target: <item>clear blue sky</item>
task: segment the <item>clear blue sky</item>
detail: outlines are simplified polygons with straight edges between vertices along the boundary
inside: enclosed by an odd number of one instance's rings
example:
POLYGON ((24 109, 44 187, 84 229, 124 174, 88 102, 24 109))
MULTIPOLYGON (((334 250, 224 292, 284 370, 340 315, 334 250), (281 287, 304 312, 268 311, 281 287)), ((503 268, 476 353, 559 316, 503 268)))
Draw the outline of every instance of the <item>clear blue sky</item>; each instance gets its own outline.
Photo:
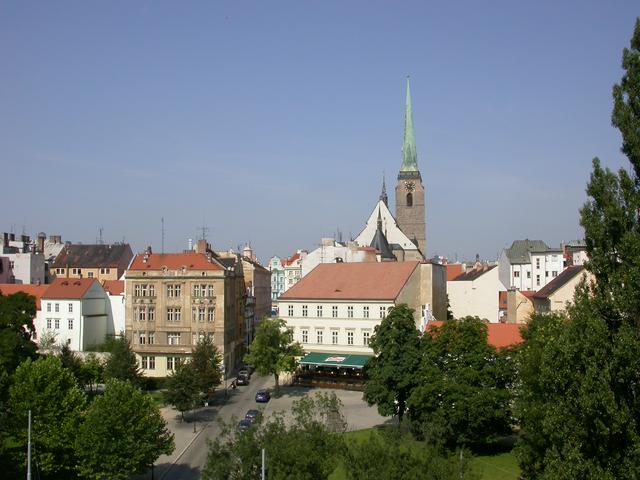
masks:
POLYGON ((322 236, 332 236, 339 227, 345 238, 359 233, 379 196, 383 170, 392 191, 401 159, 406 74, 410 75, 419 166, 427 192, 427 254, 493 258, 516 238, 537 238, 553 245, 583 236, 577 219, 594 155, 614 169, 628 164, 619 151, 620 135, 610 124, 611 86, 620 79, 622 49, 628 44, 640 5, 638 1, 513 2, 264 1, 194 2, 119 1, 33 2, 20 0, 0 2, 0 153, 3 205, 0 211, 0 230, 58 233, 70 241, 94 242, 102 226, 104 241, 129 241, 137 252, 149 244, 161 250, 161 216, 165 219, 165 251, 181 251, 204 223, 214 248, 227 249, 250 241, 260 259, 291 254, 298 248, 314 249, 322 236))

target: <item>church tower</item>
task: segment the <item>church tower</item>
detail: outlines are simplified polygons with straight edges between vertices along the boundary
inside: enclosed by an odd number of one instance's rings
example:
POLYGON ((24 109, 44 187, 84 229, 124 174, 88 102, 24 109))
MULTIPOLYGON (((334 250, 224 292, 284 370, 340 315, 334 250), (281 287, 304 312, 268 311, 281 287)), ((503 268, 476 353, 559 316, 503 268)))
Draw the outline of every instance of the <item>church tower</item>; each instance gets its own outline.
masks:
POLYGON ((425 192, 417 162, 417 154, 413 126, 409 81, 407 77, 406 106, 405 115, 404 138, 402 150, 402 164, 398 176, 398 182, 395 189, 396 207, 396 219, 399 227, 417 246, 422 254, 426 259, 426 232, 425 209, 425 192))

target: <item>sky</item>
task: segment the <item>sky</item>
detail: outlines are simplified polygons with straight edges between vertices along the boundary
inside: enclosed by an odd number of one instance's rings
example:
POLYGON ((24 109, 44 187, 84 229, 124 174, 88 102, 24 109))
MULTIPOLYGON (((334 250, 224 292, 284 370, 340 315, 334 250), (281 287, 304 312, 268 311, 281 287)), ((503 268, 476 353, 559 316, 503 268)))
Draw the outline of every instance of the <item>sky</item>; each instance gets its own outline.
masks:
POLYGON ((148 245, 160 252, 164 240, 164 252, 181 251, 206 228, 206 238, 217 251, 250 244, 261 261, 317 247, 321 238, 342 235, 343 241, 358 235, 376 204, 385 175, 392 207, 401 158, 406 78, 409 74, 419 167, 426 190, 427 255, 446 255, 449 259, 494 258, 515 239, 541 239, 551 246, 584 236, 578 220, 594 156, 614 170, 629 164, 620 151, 620 133, 611 126, 612 85, 620 80, 622 49, 628 45, 640 6, 638 1, 443 2, 409 1, 179 1, 40 2, 0 1, 0 159, 3 205, 0 209, 0 231, 57 234, 72 242, 95 243, 101 228, 103 242, 128 241, 136 252, 148 245))

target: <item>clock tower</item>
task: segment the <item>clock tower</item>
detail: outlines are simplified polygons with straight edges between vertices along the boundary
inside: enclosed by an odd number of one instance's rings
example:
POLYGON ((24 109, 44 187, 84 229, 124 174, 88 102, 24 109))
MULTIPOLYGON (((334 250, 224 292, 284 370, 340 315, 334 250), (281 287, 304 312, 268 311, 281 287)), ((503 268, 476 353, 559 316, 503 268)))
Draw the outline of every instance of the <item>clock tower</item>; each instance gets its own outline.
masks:
POLYGON ((402 150, 402 164, 398 176, 398 181, 395 189, 396 215, 397 224, 400 228, 418 247, 424 258, 426 258, 426 232, 425 209, 425 192, 417 162, 417 154, 413 126, 409 81, 407 77, 406 106, 405 115, 404 138, 402 150))

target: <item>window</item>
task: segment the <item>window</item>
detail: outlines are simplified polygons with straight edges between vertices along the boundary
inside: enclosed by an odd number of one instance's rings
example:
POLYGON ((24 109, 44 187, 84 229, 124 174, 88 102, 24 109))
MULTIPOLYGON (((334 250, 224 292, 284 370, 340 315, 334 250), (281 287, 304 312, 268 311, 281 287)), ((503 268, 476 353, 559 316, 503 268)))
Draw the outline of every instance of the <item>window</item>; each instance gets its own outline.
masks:
POLYGON ((181 287, 183 287, 179 284, 169 284, 171 285, 167 285, 167 297, 170 298, 177 298, 181 296, 181 287))
POLYGON ((73 313, 73 303, 69 303, 68 306, 68 311, 69 313, 73 313))
POLYGON ((49 302, 47 302, 47 312, 51 312, 51 303, 49 302))
POLYGON ((526 276, 529 280, 531 277, 531 272, 529 271, 526 272, 526 276))
POLYGON ((308 330, 305 329, 301 331, 302 341, 302 343, 308 343, 308 330))
POLYGON ((147 336, 149 346, 155 344, 155 332, 149 332, 147 336))
POLYGON ((320 305, 318 305, 317 308, 317 317, 320 318, 322 317, 323 313, 323 307, 320 305))
POLYGON ((149 322, 153 322, 155 319, 155 307, 149 307, 148 310, 148 320, 149 322))
POLYGON ((364 332, 363 333, 363 345, 367 346, 369 345, 370 337, 370 332, 366 331, 364 332))
POLYGON ((559 274, 558 273, 557 271, 552 271, 552 276, 555 277, 559 274))
POLYGON ((353 331, 349 331, 348 333, 347 331, 347 344, 349 345, 353 345, 354 339, 354 333, 353 331))
POLYGON ((60 329, 60 319, 56 319, 54 320, 55 330, 60 329))
POLYGON ((167 308, 167 322, 180 322, 181 318, 181 309, 179 308, 167 308))
POLYGON ((307 305, 302 305, 302 315, 303 317, 307 317, 308 316, 308 312, 307 305))
POLYGON ((348 318, 353 318, 354 311, 353 306, 348 306, 347 308, 348 318))
POLYGON ((135 284, 134 287, 134 296, 139 297, 137 296, 148 297, 155 297, 155 286, 150 284, 135 284))
POLYGON ((293 316, 294 314, 294 309, 293 305, 288 305, 288 316, 293 316))
POLYGON ((68 328, 69 330, 73 330, 73 319, 68 319, 68 328))
POLYGON ((100 274, 109 274, 110 272, 110 268, 101 268, 100 270, 100 274))
POLYGON ((318 330, 316 331, 317 337, 317 342, 318 344, 322 344, 323 342, 323 330, 318 330))
POLYGON ((59 303, 55 303, 54 308, 55 312, 58 313, 59 311, 59 303))
POLYGON ((80 274, 81 270, 77 268, 73 268, 72 270, 72 274, 80 274))
POLYGON ((87 274, 87 278, 94 278, 94 273, 90 271, 87 274))
POLYGON ((193 297, 208 297, 210 298, 214 296, 214 286, 205 284, 198 284, 193 286, 193 297))
POLYGON ((168 333, 167 336, 167 341, 168 345, 179 345, 180 343, 180 333, 168 333))
POLYGON ((518 271, 514 271, 513 274, 514 278, 519 278, 520 274, 520 272, 518 271))
POLYGON ((336 345, 337 343, 338 345, 338 336, 339 332, 337 330, 333 330, 335 331, 332 331, 332 344, 336 345))
POLYGON ((15 263, 14 261, 10 261, 9 264, 10 269, 12 269, 12 271, 15 267, 15 263))
POLYGON ((338 306, 334 305, 333 307, 332 305, 332 316, 333 318, 337 318, 338 316, 338 306))
POLYGON ((180 364, 180 357, 167 357, 167 370, 175 370, 180 364))
POLYGON ((549 271, 545 271, 545 277, 549 277, 549 271))
POLYGON ((207 297, 212 298, 214 295, 214 286, 212 285, 208 285, 207 288, 207 297))
POLYGON ((540 258, 536 258, 536 268, 539 269, 540 267, 540 258))
POLYGON ((363 309, 363 318, 369 318, 369 306, 364 306, 363 309))
POLYGON ((213 308, 208 308, 207 311, 207 320, 209 323, 213 323, 215 319, 215 309, 213 308))
POLYGON ((204 323, 205 319, 206 310, 204 307, 200 307, 198 310, 198 320, 200 323, 204 323))
POLYGON ((140 308, 136 308, 135 313, 136 311, 135 316, 139 322, 140 320, 141 322, 146 321, 146 309, 143 307, 138 307, 140 308))
POLYGON ((386 307, 384 306, 380 306, 379 309, 379 314, 380 318, 385 318, 386 314, 386 307))
POLYGON ((146 332, 139 332, 138 339, 138 343, 141 345, 145 345, 146 343, 146 332))
POLYGON ((409 208, 410 207, 413 205, 413 198, 412 193, 408 193, 406 196, 406 204, 409 208))
POLYGON ((536 285, 539 286, 540 286, 541 282, 540 281, 540 275, 536 275, 536 285))
POLYGON ((155 368, 155 356, 142 356, 141 359, 141 368, 147 370, 154 370, 155 368))
POLYGON ((52 327, 52 319, 47 317, 46 322, 47 329, 51 329, 52 327))

